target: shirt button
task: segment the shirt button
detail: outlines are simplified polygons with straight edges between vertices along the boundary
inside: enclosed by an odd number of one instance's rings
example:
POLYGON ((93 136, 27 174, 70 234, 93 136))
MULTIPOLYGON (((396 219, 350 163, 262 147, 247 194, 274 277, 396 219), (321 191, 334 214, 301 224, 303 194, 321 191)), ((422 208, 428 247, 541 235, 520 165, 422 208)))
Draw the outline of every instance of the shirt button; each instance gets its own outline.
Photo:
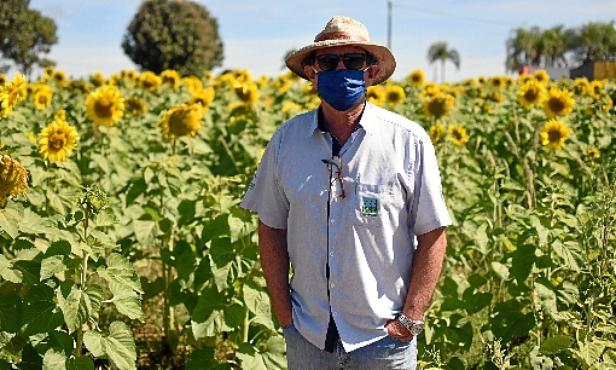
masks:
POLYGON ((332 257, 334 256, 334 252, 330 252, 329 254, 331 258, 332 257))
POLYGON ((331 219, 330 222, 331 224, 335 224, 335 220, 333 219, 331 219))
POLYGON ((334 288, 335 286, 334 282, 333 284, 332 282, 330 285, 331 288, 334 288))

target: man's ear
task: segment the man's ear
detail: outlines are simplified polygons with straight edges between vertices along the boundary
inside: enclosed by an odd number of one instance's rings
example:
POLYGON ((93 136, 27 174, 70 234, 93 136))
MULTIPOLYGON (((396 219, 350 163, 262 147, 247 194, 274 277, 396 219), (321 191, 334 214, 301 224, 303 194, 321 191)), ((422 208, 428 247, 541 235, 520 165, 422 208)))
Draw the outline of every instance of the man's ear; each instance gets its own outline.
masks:
POLYGON ((374 64, 366 71, 368 74, 366 80, 367 87, 368 86, 372 86, 376 84, 376 77, 378 76, 380 69, 378 64, 374 64))
POLYGON ((309 80, 314 84, 316 84, 316 73, 312 65, 304 65, 303 67, 304 73, 309 80))

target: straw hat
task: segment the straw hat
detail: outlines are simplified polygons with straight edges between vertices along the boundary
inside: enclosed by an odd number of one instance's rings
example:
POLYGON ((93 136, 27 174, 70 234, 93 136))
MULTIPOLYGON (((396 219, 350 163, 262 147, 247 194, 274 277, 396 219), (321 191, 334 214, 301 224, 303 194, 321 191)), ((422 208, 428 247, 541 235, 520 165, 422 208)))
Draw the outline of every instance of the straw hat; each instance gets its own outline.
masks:
POLYGON ((394 72, 396 65, 395 58, 389 49, 382 45, 370 42, 370 40, 367 28, 360 22, 351 18, 343 16, 335 16, 326 25, 324 30, 319 33, 315 38, 313 43, 298 50, 287 57, 285 61, 288 68, 304 79, 308 79, 303 70, 302 61, 314 51, 319 49, 337 46, 355 45, 364 49, 375 57, 379 68, 379 72, 375 79, 377 84, 383 82, 394 72))

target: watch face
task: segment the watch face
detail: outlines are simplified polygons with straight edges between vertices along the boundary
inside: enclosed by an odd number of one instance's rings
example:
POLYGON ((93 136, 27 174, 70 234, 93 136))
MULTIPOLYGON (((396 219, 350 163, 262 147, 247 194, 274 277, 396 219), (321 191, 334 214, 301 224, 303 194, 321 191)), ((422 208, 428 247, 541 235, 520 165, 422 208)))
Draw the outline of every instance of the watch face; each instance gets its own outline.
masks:
POLYGON ((419 335, 423 330, 423 324, 413 324, 413 325, 410 330, 412 335, 415 336, 419 335))

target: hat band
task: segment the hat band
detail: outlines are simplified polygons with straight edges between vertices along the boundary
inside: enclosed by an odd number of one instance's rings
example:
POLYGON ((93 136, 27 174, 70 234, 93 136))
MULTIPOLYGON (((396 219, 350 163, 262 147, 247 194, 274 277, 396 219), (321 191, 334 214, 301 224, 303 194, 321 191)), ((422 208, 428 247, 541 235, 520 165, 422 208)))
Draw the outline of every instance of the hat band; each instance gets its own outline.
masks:
POLYGON ((361 42, 368 42, 369 39, 360 35, 354 34, 354 35, 342 32, 332 32, 330 33, 320 34, 316 37, 314 41, 318 42, 330 40, 349 40, 361 42))

